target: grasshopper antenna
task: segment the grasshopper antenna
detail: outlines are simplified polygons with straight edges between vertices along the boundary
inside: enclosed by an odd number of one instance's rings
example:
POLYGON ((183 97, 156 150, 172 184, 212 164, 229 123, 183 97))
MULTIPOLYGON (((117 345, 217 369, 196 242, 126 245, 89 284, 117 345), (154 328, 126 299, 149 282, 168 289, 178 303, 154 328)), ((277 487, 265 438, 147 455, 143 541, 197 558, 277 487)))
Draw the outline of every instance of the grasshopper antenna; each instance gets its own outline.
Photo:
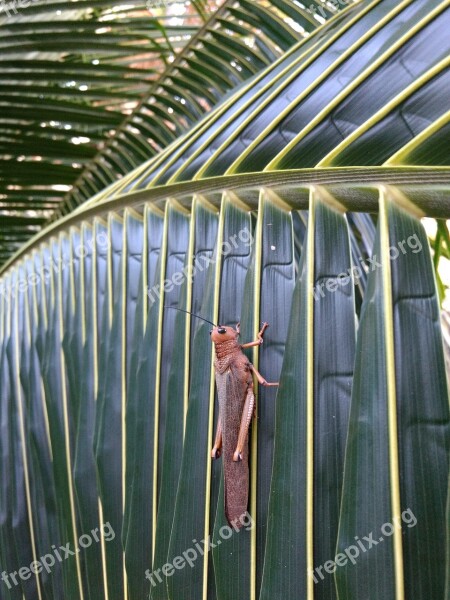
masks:
POLYGON ((164 306, 164 308, 177 310, 184 313, 189 314, 206 322, 210 324, 215 327, 217 327, 217 325, 216 325, 210 321, 204 318, 189 311, 186 311, 186 310, 174 307, 164 306))

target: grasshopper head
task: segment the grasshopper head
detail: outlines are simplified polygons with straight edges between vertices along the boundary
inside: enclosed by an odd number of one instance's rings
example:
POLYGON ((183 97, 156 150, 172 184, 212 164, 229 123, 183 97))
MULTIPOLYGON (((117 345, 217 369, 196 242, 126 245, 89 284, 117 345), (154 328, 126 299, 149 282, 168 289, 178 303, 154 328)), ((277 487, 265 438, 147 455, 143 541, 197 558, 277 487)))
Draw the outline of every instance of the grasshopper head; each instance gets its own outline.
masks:
POLYGON ((238 330, 237 330, 230 326, 219 325, 214 327, 210 332, 211 340, 214 343, 218 343, 235 339, 237 339, 239 334, 238 330))

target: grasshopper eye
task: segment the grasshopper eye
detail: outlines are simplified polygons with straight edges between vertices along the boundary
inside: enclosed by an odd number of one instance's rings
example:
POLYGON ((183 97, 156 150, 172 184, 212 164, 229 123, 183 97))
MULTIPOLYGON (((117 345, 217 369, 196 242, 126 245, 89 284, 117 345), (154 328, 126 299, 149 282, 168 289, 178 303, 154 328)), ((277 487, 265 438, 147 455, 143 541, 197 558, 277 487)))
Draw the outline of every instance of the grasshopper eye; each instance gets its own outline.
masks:
POLYGON ((222 328, 224 327, 218 329, 218 333, 223 334, 225 334, 227 330, 225 329, 227 328, 222 328))

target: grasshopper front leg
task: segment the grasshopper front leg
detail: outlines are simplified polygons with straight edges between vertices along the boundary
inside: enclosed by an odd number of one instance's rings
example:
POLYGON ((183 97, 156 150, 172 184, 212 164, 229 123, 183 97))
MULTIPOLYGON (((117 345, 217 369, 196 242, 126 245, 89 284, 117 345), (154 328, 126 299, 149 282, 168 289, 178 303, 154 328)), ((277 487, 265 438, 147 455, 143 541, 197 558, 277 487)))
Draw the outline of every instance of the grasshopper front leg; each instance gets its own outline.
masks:
MULTIPOLYGON (((258 338, 256 341, 252 342, 242 345, 242 348, 245 348, 260 345, 263 343, 263 335, 265 331, 269 326, 267 322, 264 322, 262 327, 258 334, 258 338)), ((257 378, 259 383, 264 386, 278 386, 280 383, 271 383, 267 382, 263 376, 258 372, 252 364, 249 364, 250 368, 255 374, 257 378)))
MULTIPOLYGON (((241 345, 242 348, 246 348, 256 346, 263 344, 263 335, 265 331, 268 327, 269 326, 267 322, 264 322, 262 327, 258 334, 257 339, 255 341, 244 344, 241 345)), ((237 328, 240 327, 238 323, 237 328)), ((239 331, 239 329, 236 330, 239 331)))

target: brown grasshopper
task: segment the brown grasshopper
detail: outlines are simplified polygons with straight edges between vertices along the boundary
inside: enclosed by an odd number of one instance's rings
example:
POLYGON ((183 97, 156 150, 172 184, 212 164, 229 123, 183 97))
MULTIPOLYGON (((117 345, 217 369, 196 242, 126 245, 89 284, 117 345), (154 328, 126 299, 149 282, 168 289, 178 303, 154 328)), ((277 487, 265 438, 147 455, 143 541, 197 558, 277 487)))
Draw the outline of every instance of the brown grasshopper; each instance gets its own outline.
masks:
POLYGON ((240 345, 238 341, 240 330, 240 323, 234 328, 227 326, 214 326, 210 333, 215 348, 216 358, 214 363, 219 405, 219 415, 214 445, 210 455, 214 460, 223 454, 224 482, 224 510, 228 522, 239 527, 240 521, 247 510, 249 482, 248 459, 248 431, 255 407, 253 373, 262 386, 277 386, 279 383, 268 383, 264 378, 248 360, 242 349, 263 344, 263 333, 269 325, 265 321, 255 341, 240 345))
POLYGON ((211 452, 211 458, 216 459, 223 455, 224 481, 224 503, 225 515, 229 524, 238 528, 242 526, 242 518, 247 512, 249 481, 248 458, 248 429, 254 413, 255 403, 253 373, 262 386, 278 386, 278 383, 269 383, 248 360, 241 349, 262 345, 263 335, 269 324, 264 322, 255 341, 239 345, 240 323, 234 330, 231 326, 217 325, 198 315, 175 307, 166 307, 187 313, 211 324, 213 328, 210 332, 211 340, 215 347, 216 358, 214 363, 219 405, 219 415, 214 445, 211 452))

